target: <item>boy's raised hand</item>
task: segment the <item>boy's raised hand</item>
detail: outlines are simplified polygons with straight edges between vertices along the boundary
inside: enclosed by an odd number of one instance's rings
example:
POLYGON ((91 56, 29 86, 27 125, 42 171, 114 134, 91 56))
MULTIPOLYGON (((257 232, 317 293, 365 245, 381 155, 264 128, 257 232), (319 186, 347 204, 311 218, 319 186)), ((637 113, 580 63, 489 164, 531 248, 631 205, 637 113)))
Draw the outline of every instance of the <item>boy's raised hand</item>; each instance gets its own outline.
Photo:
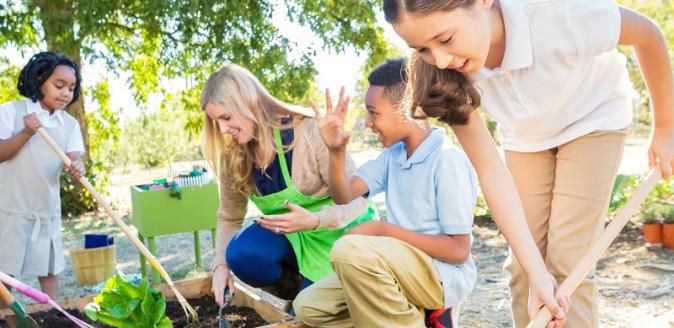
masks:
POLYGON ((339 151, 344 149, 348 143, 351 136, 350 132, 344 130, 343 124, 348 108, 350 97, 344 97, 344 89, 343 86, 340 90, 339 97, 337 104, 333 107, 332 100, 328 89, 326 89, 326 110, 324 115, 317 108, 314 102, 310 100, 310 104, 315 113, 315 117, 319 122, 320 134, 326 146, 332 151, 339 151))

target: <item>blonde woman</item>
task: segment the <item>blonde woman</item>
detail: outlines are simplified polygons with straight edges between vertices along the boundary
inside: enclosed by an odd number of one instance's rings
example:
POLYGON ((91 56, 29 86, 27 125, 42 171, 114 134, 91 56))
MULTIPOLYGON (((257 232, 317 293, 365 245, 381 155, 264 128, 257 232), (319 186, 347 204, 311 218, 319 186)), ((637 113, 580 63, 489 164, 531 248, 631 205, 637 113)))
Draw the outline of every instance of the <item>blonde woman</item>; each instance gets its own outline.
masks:
MULTIPOLYGON (((334 241, 358 223, 377 218, 376 214, 363 197, 344 205, 334 205, 328 190, 329 168, 329 153, 320 136, 318 124, 310 110, 290 106, 271 96, 254 75, 238 65, 228 64, 211 74, 203 89, 200 105, 204 111, 204 149, 206 158, 220 182, 220 205, 218 216, 216 254, 213 266, 213 290, 218 304, 223 305, 223 294, 226 287, 233 291, 232 273, 244 282, 257 287, 274 285, 280 297, 291 299, 302 288, 332 273, 328 254, 334 241), (264 213, 249 226, 242 228, 249 199, 264 213)), ((355 165, 349 157, 346 164, 352 175, 355 165)))

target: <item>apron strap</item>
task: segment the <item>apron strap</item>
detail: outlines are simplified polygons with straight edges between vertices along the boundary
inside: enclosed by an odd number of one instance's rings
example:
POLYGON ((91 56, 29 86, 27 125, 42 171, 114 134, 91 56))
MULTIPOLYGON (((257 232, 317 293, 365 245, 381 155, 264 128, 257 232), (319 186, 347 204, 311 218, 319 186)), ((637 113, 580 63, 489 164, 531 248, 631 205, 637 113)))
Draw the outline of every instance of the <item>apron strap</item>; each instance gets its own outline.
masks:
POLYGON ((277 154, 285 183, 287 188, 292 185, 291 178, 288 169, 282 142, 280 130, 276 127, 272 127, 273 132, 277 154))
POLYGON ((31 235, 31 242, 35 242, 37 241, 39 236, 42 223, 40 217, 36 214, 32 214, 32 216, 34 220, 34 224, 31 235))

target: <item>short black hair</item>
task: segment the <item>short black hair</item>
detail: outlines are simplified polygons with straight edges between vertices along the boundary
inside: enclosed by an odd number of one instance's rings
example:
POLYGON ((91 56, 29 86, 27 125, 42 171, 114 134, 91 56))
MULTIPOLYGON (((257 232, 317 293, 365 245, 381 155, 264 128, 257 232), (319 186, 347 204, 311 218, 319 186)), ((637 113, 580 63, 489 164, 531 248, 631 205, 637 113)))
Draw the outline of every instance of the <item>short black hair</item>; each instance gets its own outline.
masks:
POLYGON ((45 51, 34 55, 22 69, 18 79, 17 88, 20 94, 36 102, 44 98, 44 96, 41 91, 41 87, 44 83, 50 77, 57 66, 62 65, 73 68, 76 78, 76 84, 73 93, 73 100, 67 105, 69 106, 74 103, 79 99, 81 87, 81 75, 78 65, 70 58, 64 55, 57 54, 49 51, 45 51))
POLYGON ((396 58, 394 59, 388 59, 384 62, 376 67, 374 69, 368 76, 368 81, 371 86, 380 86, 384 88, 384 94, 395 107, 400 107, 405 93, 405 88, 407 81, 407 73, 406 62, 404 58, 396 58))
POLYGON ((374 68, 367 78, 370 85, 388 87, 407 82, 407 77, 404 58, 397 58, 395 59, 388 59, 383 63, 374 68))

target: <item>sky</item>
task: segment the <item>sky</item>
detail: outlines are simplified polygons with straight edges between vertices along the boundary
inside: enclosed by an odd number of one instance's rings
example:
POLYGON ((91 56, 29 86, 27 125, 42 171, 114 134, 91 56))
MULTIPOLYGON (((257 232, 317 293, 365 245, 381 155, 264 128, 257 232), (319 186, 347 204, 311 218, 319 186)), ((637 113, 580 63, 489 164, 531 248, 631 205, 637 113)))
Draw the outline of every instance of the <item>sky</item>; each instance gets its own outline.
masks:
MULTIPOLYGON (((357 55, 354 50, 349 48, 343 53, 338 54, 319 50, 317 54, 313 59, 318 73, 316 81, 320 89, 328 88, 332 90, 337 90, 344 85, 347 94, 352 94, 360 75, 359 71, 365 60, 364 55, 357 55)), ((91 87, 107 78, 109 82, 111 97, 111 108, 121 114, 123 119, 137 116, 141 111, 137 109, 128 84, 129 73, 119 72, 118 76, 107 72, 102 61, 96 61, 92 64, 84 63, 82 70, 85 88, 91 87)), ((297 43, 300 49, 310 48, 321 49, 321 42, 310 29, 288 21, 285 15, 285 8, 277 6, 273 17, 274 25, 278 26, 280 34, 297 43)), ((0 48, 0 56, 6 57, 15 65, 22 67, 33 53, 43 49, 28 49, 23 53, 12 47, 0 48)), ((386 38, 392 43, 400 47, 403 52, 409 49, 383 18, 383 14, 379 12, 378 19, 379 25, 384 28, 386 38)), ((153 94, 148 101, 147 110, 152 111, 158 109, 163 97, 159 94, 153 94)), ((164 86, 176 86, 174 90, 167 90, 168 92, 175 91, 186 84, 179 80, 168 83, 163 83, 164 86)), ((86 99, 85 107, 94 108, 90 103, 91 99, 86 99)), ((302 53, 298 51, 295 55, 302 53)))

